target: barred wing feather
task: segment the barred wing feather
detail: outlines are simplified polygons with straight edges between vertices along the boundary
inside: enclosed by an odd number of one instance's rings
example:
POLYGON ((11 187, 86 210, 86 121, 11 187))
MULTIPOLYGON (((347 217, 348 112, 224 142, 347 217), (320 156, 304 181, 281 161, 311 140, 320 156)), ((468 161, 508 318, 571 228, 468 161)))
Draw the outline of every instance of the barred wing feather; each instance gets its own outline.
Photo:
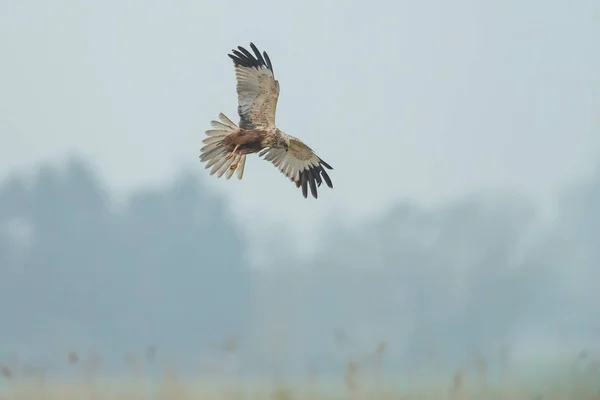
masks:
POLYGON ((318 198, 317 188, 321 185, 323 181, 331 188, 333 188, 333 183, 324 168, 330 169, 334 169, 314 153, 312 149, 297 138, 288 135, 290 142, 288 152, 284 149, 268 148, 262 151, 259 155, 274 165, 298 187, 302 188, 303 197, 307 198, 309 187, 313 198, 318 198))
POLYGON ((236 89, 238 97, 238 113, 240 117, 240 128, 245 129, 252 129, 261 128, 267 130, 273 129, 275 125, 276 108, 279 94, 279 83, 275 80, 271 62, 266 52, 260 53, 254 44, 250 43, 254 55, 239 45, 237 50, 233 49, 232 54, 228 54, 234 63, 236 78, 236 89))

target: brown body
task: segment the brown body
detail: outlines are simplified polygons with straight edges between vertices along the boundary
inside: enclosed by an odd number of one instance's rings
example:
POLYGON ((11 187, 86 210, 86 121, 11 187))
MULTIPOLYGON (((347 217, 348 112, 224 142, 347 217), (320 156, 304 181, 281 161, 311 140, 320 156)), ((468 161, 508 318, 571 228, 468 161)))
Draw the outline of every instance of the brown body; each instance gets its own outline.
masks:
POLYGON ((236 154, 243 155, 256 153, 268 146, 272 136, 267 131, 259 129, 252 129, 248 130, 240 129, 235 132, 230 134, 223 139, 223 143, 227 147, 228 151, 233 152, 237 146, 236 154))

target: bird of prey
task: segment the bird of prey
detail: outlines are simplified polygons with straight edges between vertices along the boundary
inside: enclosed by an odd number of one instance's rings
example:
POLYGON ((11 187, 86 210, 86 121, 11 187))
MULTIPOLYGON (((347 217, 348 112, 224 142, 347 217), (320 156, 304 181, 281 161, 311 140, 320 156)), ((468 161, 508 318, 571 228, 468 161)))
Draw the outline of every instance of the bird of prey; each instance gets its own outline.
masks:
POLYGON ((301 187, 303 196, 307 198, 309 187, 313 198, 318 198, 317 188, 324 182, 332 189, 333 184, 324 167, 331 170, 332 167, 315 154, 313 150, 299 139, 286 134, 275 125, 276 108, 279 95, 279 82, 275 79, 272 64, 266 52, 261 53, 254 44, 250 42, 250 47, 254 54, 240 46, 227 55, 233 60, 235 72, 238 103, 239 127, 221 112, 218 120, 211 121, 212 129, 206 131, 207 136, 203 141, 204 146, 200 151, 200 162, 206 162, 205 169, 211 168, 210 175, 216 174, 217 179, 224 175, 228 179, 237 171, 238 180, 243 178, 246 155, 256 153, 275 166, 299 188, 301 187))

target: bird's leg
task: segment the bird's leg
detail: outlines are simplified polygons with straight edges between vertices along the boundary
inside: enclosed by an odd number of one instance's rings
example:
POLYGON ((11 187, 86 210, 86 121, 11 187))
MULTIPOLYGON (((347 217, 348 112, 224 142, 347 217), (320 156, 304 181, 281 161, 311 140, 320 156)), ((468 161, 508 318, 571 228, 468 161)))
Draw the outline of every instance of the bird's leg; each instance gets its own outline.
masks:
POLYGON ((239 147, 241 145, 238 145, 240 144, 236 145, 234 149, 230 154, 225 157, 226 160, 229 160, 232 156, 233 158, 233 156, 239 147))

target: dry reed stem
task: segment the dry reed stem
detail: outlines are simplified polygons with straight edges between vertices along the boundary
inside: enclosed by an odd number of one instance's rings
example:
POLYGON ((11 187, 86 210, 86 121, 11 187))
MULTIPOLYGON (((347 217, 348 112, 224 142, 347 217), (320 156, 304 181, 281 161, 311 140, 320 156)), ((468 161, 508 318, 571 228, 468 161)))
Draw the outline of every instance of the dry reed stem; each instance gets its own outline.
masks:
MULTIPOLYGON (((99 354, 91 349, 85 357, 73 349, 66 354, 67 364, 84 372, 84 379, 74 382, 61 382, 55 376, 48 382, 48 374, 45 369, 25 363, 21 364, 13 359, 11 363, 0 364, 0 400, 57 400, 82 399, 105 400, 122 400, 151 399, 185 400, 194 398, 211 399, 230 399, 255 398, 263 400, 268 397, 278 400, 296 399, 301 400, 314 400, 330 398, 318 390, 319 375, 314 365, 308 365, 307 380, 299 387, 291 388, 279 383, 271 390, 241 390, 240 384, 233 381, 224 390, 202 385, 198 382, 182 380, 173 366, 165 366, 161 378, 155 383, 142 373, 149 365, 156 362, 156 346, 146 346, 144 357, 138 357, 133 353, 128 353, 124 358, 133 378, 128 383, 109 390, 108 382, 101 379, 101 359, 99 354)), ((526 398, 600 400, 600 361, 591 351, 581 351, 574 360, 578 367, 572 372, 572 388, 550 387, 548 391, 536 397, 523 392, 506 390, 491 397, 487 387, 478 385, 486 382, 488 371, 488 360, 481 355, 475 359, 475 381, 466 385, 466 371, 460 370, 455 373, 446 397, 432 388, 430 393, 404 395, 390 391, 385 392, 379 368, 388 348, 387 342, 383 340, 377 343, 373 351, 359 361, 352 359, 346 364, 344 373, 341 377, 347 398, 363 400, 447 398, 455 400, 482 399, 516 400, 526 398), (376 373, 373 388, 367 385, 370 368, 376 373)), ((222 357, 228 357, 237 351, 236 339, 230 337, 222 347, 222 357)))

